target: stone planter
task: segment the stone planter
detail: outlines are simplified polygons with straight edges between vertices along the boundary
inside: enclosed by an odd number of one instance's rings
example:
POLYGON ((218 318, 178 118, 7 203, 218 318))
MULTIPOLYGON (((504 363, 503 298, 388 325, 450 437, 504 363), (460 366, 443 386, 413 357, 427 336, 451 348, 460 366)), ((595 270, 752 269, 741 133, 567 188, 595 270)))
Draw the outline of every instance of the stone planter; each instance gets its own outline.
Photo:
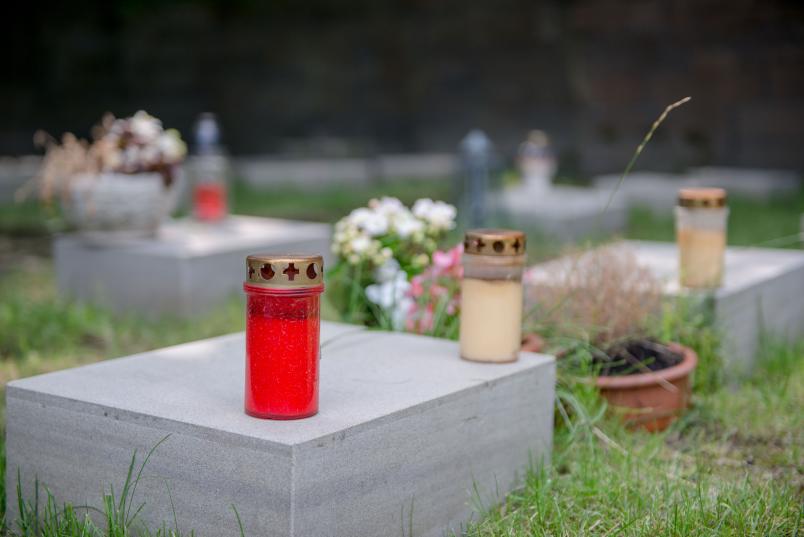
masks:
POLYGON ((162 222, 177 206, 183 181, 181 172, 176 174, 177 178, 169 188, 165 188, 162 175, 158 173, 125 174, 119 173, 103 173, 98 175, 78 175, 71 180, 68 194, 62 203, 65 216, 69 223, 76 228, 86 241, 99 244, 116 243, 124 239, 156 236, 162 222))
POLYGON ((692 349, 673 343, 667 343, 668 348, 684 356, 680 364, 662 370, 619 376, 598 376, 595 383, 614 411, 621 414, 626 423, 635 428, 641 428, 652 432, 664 430, 689 406, 692 382, 691 377, 697 363, 697 355, 692 349))

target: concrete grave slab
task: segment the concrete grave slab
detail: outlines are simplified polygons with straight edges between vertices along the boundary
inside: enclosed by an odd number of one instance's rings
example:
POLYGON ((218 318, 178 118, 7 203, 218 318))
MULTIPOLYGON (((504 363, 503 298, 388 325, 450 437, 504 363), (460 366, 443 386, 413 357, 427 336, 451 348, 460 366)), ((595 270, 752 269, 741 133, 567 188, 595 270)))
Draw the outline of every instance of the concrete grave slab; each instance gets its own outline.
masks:
POLYGON ((13 492, 19 468, 26 494, 30 497, 36 477, 62 502, 97 506, 103 491, 113 484, 119 492, 134 449, 142 455, 163 438, 170 435, 154 452, 138 488, 135 503, 146 501, 142 519, 153 526, 173 519, 168 492, 169 487, 181 529, 202 535, 239 536, 232 505, 236 506, 248 535, 323 537, 441 536, 475 516, 476 505, 491 507, 520 482, 528 463, 548 462, 552 441, 555 365, 553 357, 523 353, 518 363, 482 364, 460 360, 457 343, 427 337, 371 331, 352 326, 324 322, 322 326, 320 413, 308 419, 291 421, 258 420, 243 414, 244 335, 234 334, 12 382, 7 386, 7 485, 13 492))
POLYGON ((450 177, 458 171, 458 160, 456 155, 448 153, 411 153, 409 154, 381 154, 366 158, 281 158, 268 156, 260 157, 238 157, 233 160, 233 165, 238 175, 251 187, 257 189, 273 188, 290 185, 305 190, 311 190, 342 185, 364 185, 379 182, 391 182, 414 179, 438 180, 450 177))
MULTIPOLYGON (((678 261, 677 248, 674 243, 635 241, 623 241, 622 246, 634 252, 640 264, 647 267, 662 281, 666 298, 688 297, 709 308, 723 337, 723 357, 730 365, 742 369, 750 369, 754 364, 763 332, 783 338, 792 339, 804 336, 804 277, 804 251, 758 248, 729 247, 726 251, 724 285, 711 293, 682 289, 678 282, 678 261)), ((532 267, 525 279, 532 284, 549 285, 550 262, 532 267)))
POLYGON ((218 225, 208 225, 188 219, 174 220, 164 225, 157 238, 129 240, 118 244, 98 246, 87 242, 77 235, 61 235, 54 242, 54 260, 59 293, 78 299, 99 304, 121 313, 132 312, 186 316, 196 315, 241 292, 244 276, 245 256, 252 253, 273 252, 316 253, 325 255, 325 266, 330 254, 331 226, 315 223, 244 216, 232 216, 218 225))
POLYGON ((36 199, 37 193, 35 185, 29 183, 35 176, 39 170, 42 162, 42 157, 35 155, 28 155, 17 157, 0 157, 0 203, 13 203, 16 199, 18 193, 23 195, 27 199, 36 199))
POLYGON ((633 172, 627 176, 620 185, 621 174, 610 174, 598 176, 593 180, 594 187, 608 194, 617 188, 615 199, 619 199, 630 207, 646 207, 654 210, 669 211, 676 205, 678 189, 697 185, 682 176, 667 173, 651 172, 633 172))
MULTIPOLYGON (((619 188, 617 196, 630 206, 640 206, 659 211, 670 211, 675 206, 678 190, 682 188, 705 187, 717 187, 727 189, 728 195, 760 200, 794 194, 800 189, 802 184, 797 174, 791 171, 742 168, 718 167, 701 167, 689 169, 685 174, 675 174, 645 171, 634 172, 628 175, 619 188)), ((595 188, 608 192, 614 189, 620 179, 620 174, 607 174, 595 177, 592 182, 595 188)))
POLYGON ((571 241, 598 235, 615 233, 623 230, 627 223, 627 208, 621 199, 615 198, 605 211, 608 200, 608 193, 596 189, 564 186, 555 186, 546 191, 532 192, 525 187, 510 189, 503 192, 497 201, 499 207, 508 213, 516 226, 527 227, 534 227, 546 235, 562 241, 571 241))
POLYGON ((687 174, 689 180, 697 186, 717 187, 726 189, 730 194, 762 200, 794 194, 803 186, 798 174, 792 171, 754 168, 718 167, 709 167, 691 168, 687 174))

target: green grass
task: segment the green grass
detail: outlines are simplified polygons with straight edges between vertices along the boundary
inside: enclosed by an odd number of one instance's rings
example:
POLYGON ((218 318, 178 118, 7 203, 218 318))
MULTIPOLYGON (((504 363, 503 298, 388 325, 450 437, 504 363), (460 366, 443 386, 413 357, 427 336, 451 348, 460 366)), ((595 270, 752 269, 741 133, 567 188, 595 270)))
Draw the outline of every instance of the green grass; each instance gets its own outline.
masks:
MULTIPOLYGON (((804 188, 795 195, 788 197, 772 199, 766 202, 745 199, 737 197, 730 197, 729 202, 730 213, 728 227, 728 244, 740 246, 751 246, 801 248, 803 243, 800 237, 800 219, 804 211, 804 188)), ((674 221, 672 213, 660 214, 645 208, 631 209, 626 236, 631 239, 648 240, 675 241, 674 221)))
MULTIPOLYGON (((188 533, 181 531, 170 491, 168 490, 173 518, 171 526, 164 522, 156 531, 151 531, 139 518, 148 504, 136 497, 137 488, 150 458, 163 442, 169 439, 170 434, 158 442, 139 463, 136 450, 129 464, 122 489, 117 494, 112 486, 103 494, 101 506, 75 506, 68 504, 58 504, 53 494, 36 480, 33 487, 33 493, 23 491, 21 475, 17 474, 16 485, 16 499, 19 516, 11 527, 7 528, 6 535, 17 537, 84 537, 104 535, 110 537, 191 537, 195 535, 192 529, 188 533)), ((232 526, 239 528, 241 537, 245 535, 237 509, 232 505, 232 526)))
POLYGON ((410 205, 417 199, 425 197, 436 199, 449 199, 451 186, 449 178, 439 178, 434 180, 396 181, 391 183, 360 186, 333 186, 311 191, 291 187, 255 190, 241 183, 234 184, 232 190, 232 209, 234 213, 282 218, 292 218, 333 223, 357 207, 365 205, 370 199, 385 196, 397 197, 404 203, 410 205))
MULTIPOLYGON (((738 384, 723 371, 717 337, 708 320, 683 307, 666 315, 657 329, 662 336, 692 346, 699 352, 700 365, 695 378, 694 408, 665 434, 651 435, 626 431, 603 411, 602 402, 588 386, 572 383, 567 371, 562 371, 552 466, 529 470, 523 486, 499 505, 486 507, 486 516, 467 529, 470 536, 568 535, 788 535, 803 534, 804 474, 804 423, 800 409, 804 400, 804 341, 796 345, 765 342, 759 372, 738 384)), ((55 215, 29 204, 0 212, 0 299, 0 374, 3 381, 244 329, 242 303, 237 299, 197 319, 118 317, 103 309, 58 298, 54 288, 52 266, 47 257, 49 232, 60 227, 55 215)), ((259 193, 237 184, 233 191, 233 208, 238 213, 333 222, 372 197, 395 194, 408 204, 418 197, 446 198, 449 193, 449 181, 331 189, 310 193, 283 189, 259 193)), ((39 504, 24 507, 23 529, 8 520, 12 535, 40 536, 119 535, 179 536, 173 523, 148 530, 130 519, 118 519, 120 498, 99 482, 98 506, 108 524, 90 527, 80 511, 62 505, 42 489, 39 504), (34 511, 39 513, 40 526, 34 525, 34 511)), ((798 215, 804 211, 804 195, 763 203, 731 200, 730 243, 757 244, 798 233, 798 215)), ((672 219, 637 211, 632 212, 628 238, 673 240, 672 219)), ((536 259, 556 252, 557 245, 530 239, 536 259)), ((221 523, 237 531, 236 514, 221 523)), ((121 480, 128 469, 120 468, 121 480)))
POLYGON ((0 205, 0 234, 19 237, 32 236, 39 236, 61 230, 63 226, 59 218, 60 213, 55 206, 44 206, 34 201, 27 201, 20 203, 11 203, 0 205))
POLYGON ((696 395, 694 409, 664 434, 630 432, 598 411, 600 404, 589 393, 579 400, 575 390, 568 392, 575 402, 571 420, 557 425, 552 465, 548 468, 533 467, 527 474, 522 488, 511 494, 501 505, 490 508, 483 519, 470 527, 466 535, 476 537, 562 535, 673 535, 795 535, 803 531, 804 471, 801 448, 804 443, 804 421, 800 409, 804 396, 804 341, 796 345, 768 345, 757 374, 740 386, 726 385, 710 394, 696 395))

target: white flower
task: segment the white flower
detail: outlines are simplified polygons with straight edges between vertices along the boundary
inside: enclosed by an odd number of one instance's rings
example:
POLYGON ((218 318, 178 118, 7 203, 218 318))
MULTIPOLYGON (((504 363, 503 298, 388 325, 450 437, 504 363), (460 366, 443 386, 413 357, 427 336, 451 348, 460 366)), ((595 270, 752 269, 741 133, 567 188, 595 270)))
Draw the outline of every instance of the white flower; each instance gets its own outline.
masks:
POLYGON ((455 218, 457 214, 457 210, 454 206, 441 201, 434 201, 428 198, 423 198, 416 201, 413 207, 412 211, 415 216, 425 221, 436 231, 445 231, 454 228, 455 224, 455 218))
POLYGON ((162 125, 160 120, 150 115, 144 111, 139 111, 130 119, 130 129, 135 138, 142 143, 149 143, 156 140, 162 132, 162 125))
POLYGON ((389 309, 404 298, 410 287, 406 274, 400 270, 391 280, 376 284, 369 285, 366 289, 366 295, 369 300, 374 303, 385 309, 389 309))
POLYGON ((407 294, 411 284, 407 280, 406 274, 402 271, 398 271, 393 279, 377 284, 369 285, 366 289, 366 295, 369 300, 383 309, 390 317, 394 329, 399 330, 403 328, 408 314, 413 305, 413 301, 407 294))
POLYGON ((138 146, 130 145, 123 150, 121 154, 121 161, 123 169, 138 169, 141 157, 141 151, 138 146))
POLYGON ((177 130, 173 129, 169 129, 160 135, 156 142, 156 146, 166 162, 173 163, 179 162, 186 155, 187 149, 177 130))
POLYGON ((428 198, 423 198, 416 200, 412 208, 412 211, 414 215, 422 219, 427 220, 429 219, 429 215, 435 205, 435 203, 432 199, 428 198))
POLYGON ((149 165, 156 164, 160 159, 160 150, 156 146, 152 145, 146 145, 141 148, 139 153, 138 158, 141 163, 145 165, 149 165))
POLYGON ((404 329, 409 313, 413 308, 415 304, 414 300, 410 296, 405 296, 397 302, 391 312, 391 319, 394 330, 400 330, 404 329))
POLYGON ((393 280, 396 278, 401 269, 399 262, 394 258, 392 257, 387 259, 379 266, 374 270, 374 278, 378 283, 382 283, 393 280))
POLYGON ((370 200, 369 207, 380 214, 390 217, 399 213, 408 211, 399 199, 392 197, 381 197, 383 198, 370 200))
POLYGON ((388 218, 383 214, 379 213, 367 208, 359 208, 352 211, 348 217, 351 223, 363 230, 371 236, 378 236, 387 233, 389 225, 388 218))
POLYGON ((370 238, 364 235, 357 235, 350 243, 351 250, 356 253, 362 253, 368 250, 372 242, 370 238))
POLYGON ((402 238, 407 238, 415 233, 424 229, 424 223, 415 217, 411 213, 407 212, 405 213, 401 213, 394 219, 394 227, 398 235, 402 238))

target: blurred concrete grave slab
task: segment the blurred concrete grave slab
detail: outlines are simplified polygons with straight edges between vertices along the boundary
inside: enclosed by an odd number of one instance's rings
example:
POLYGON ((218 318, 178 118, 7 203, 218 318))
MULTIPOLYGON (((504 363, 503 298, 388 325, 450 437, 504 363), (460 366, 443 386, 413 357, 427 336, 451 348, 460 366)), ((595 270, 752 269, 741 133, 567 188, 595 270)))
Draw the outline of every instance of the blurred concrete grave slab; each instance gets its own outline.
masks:
POLYGON ((181 528, 203 535, 239 536, 232 504, 237 508, 247 535, 323 537, 375 537, 381 535, 441 536, 476 516, 476 507, 491 508, 521 482, 529 463, 548 463, 552 444, 555 362, 550 356, 523 353, 518 363, 482 364, 460 360, 457 342, 407 334, 368 331, 358 327, 324 322, 322 328, 320 414, 304 420, 280 421, 254 419, 243 413, 244 334, 234 334, 12 382, 7 386, 7 490, 15 490, 18 468, 26 496, 31 497, 35 477, 54 493, 59 502, 95 506, 111 484, 120 491, 134 448, 142 456, 169 433, 169 437, 153 452, 133 503, 147 502, 141 516, 151 528, 173 519, 172 502, 181 528))
POLYGON ((261 189, 291 185, 304 189, 326 188, 345 184, 354 185, 363 185, 378 181, 384 182, 411 179, 431 179, 448 178, 455 174, 458 168, 458 162, 455 155, 447 153, 423 153, 421 154, 390 154, 367 158, 315 158, 295 159, 271 157, 238 157, 232 162, 237 175, 252 188, 261 189))
POLYGON ((630 207, 646 207, 654 210, 669 211, 675 206, 679 189, 696 185, 680 175, 654 172, 635 172, 628 175, 620 185, 621 174, 610 174, 597 176, 593 180, 593 187, 609 194, 616 189, 615 198, 630 207))
MULTIPOLYGON (((620 186, 616 195, 630 206, 641 206, 656 210, 669 211, 675 206, 679 189, 695 187, 717 187, 726 189, 729 195, 752 199, 763 200, 794 194, 802 187, 797 173, 788 171, 744 168, 716 167, 702 167, 689 169, 685 174, 675 174, 645 171, 635 172, 628 175, 620 186)), ((599 175, 593 179, 593 187, 610 193, 618 184, 621 176, 617 174, 599 175)))
MULTIPOLYGON (((696 291, 680 288, 678 281, 678 253, 675 243, 636 241, 624 241, 619 245, 635 254, 639 264, 650 269, 662 283, 664 296, 673 299, 683 296, 712 316, 722 336, 722 352, 724 359, 729 366, 739 370, 749 370, 754 365, 763 333, 790 340, 802 337, 804 331, 804 251, 760 248, 728 247, 726 253, 723 286, 712 292, 696 291)), ((554 273, 552 261, 531 267, 526 276, 526 286, 550 285, 554 273)))
POLYGON ((612 234, 624 230, 627 223, 627 206, 621 198, 615 197, 606 209, 609 193, 598 189, 564 186, 554 186, 545 191, 532 191, 525 187, 506 189, 499 195, 496 201, 498 209, 508 214, 515 226, 537 229, 549 237, 567 242, 604 234, 612 234))
POLYGON ((703 167, 690 169, 687 174, 688 179, 697 186, 716 187, 723 188, 733 195, 762 200, 794 194, 801 188, 802 184, 797 173, 785 170, 727 167, 703 167))
POLYGON ((242 284, 245 278, 245 256, 254 253, 317 253, 325 256, 325 266, 330 256, 331 228, 328 224, 244 216, 231 216, 219 224, 210 225, 187 219, 174 220, 163 225, 158 237, 151 239, 135 239, 100 246, 87 242, 81 235, 68 234, 57 237, 54 242, 54 261, 59 292, 68 297, 99 304, 119 313, 164 314, 183 316, 200 315, 229 298, 242 293, 242 284))
MULTIPOLYGON (((15 201, 15 195, 19 189, 25 186, 37 173, 41 165, 42 157, 35 155, 28 155, 17 157, 0 157, 0 203, 11 203, 15 201)), ((27 193, 29 198, 33 199, 37 196, 34 188, 31 192, 27 193)))

